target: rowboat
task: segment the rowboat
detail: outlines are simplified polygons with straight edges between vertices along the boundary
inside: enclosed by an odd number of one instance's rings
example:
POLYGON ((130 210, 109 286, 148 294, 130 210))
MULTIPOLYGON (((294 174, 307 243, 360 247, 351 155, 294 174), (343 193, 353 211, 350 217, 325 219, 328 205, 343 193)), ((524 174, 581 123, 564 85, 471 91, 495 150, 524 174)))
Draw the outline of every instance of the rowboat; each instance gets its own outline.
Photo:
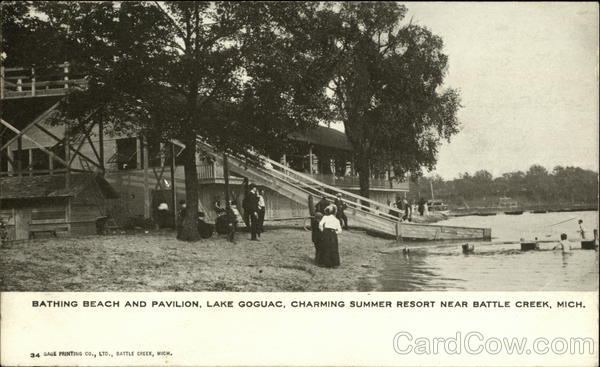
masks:
POLYGON ((507 215, 519 215, 523 214, 523 211, 521 210, 518 210, 514 211, 509 211, 503 212, 507 215))

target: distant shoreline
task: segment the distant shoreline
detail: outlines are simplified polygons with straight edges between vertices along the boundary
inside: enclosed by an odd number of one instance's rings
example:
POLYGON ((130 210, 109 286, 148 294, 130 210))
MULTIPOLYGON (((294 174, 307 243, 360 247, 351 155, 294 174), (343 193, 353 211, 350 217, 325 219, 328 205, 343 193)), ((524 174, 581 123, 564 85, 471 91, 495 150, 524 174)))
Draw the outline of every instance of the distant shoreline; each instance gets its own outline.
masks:
POLYGON ((577 208, 569 207, 560 208, 552 207, 532 207, 524 206, 522 207, 503 208, 497 207, 477 207, 463 208, 451 209, 449 216, 452 216, 456 214, 462 214, 460 215, 470 214, 475 215, 483 213, 502 213, 516 211, 530 212, 534 213, 557 212, 577 212, 594 211, 598 211, 598 207, 589 206, 583 207, 575 207, 577 208))

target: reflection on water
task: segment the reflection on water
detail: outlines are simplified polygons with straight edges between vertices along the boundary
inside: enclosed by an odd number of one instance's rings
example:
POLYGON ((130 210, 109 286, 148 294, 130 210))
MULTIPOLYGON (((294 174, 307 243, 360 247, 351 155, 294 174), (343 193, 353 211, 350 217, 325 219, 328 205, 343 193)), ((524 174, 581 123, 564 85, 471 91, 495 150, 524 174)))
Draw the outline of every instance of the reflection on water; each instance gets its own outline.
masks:
POLYGON ((590 233, 598 221, 598 212, 578 212, 573 213, 524 214, 520 216, 470 217, 457 218, 444 222, 450 225, 491 226, 494 237, 494 242, 475 242, 475 253, 466 255, 462 253, 461 245, 465 242, 453 243, 405 243, 411 249, 408 254, 397 252, 383 255, 385 264, 379 281, 384 291, 425 291, 448 290, 485 291, 581 291, 598 290, 598 251, 582 250, 576 236, 577 221, 569 218, 583 219, 590 233), (567 233, 572 241, 573 252, 565 253, 552 250, 556 243, 541 243, 541 250, 521 252, 519 243, 506 244, 502 242, 523 238, 532 238, 537 237, 541 240, 556 239, 561 232, 567 233), (570 221, 554 226, 549 226, 563 220, 570 221))

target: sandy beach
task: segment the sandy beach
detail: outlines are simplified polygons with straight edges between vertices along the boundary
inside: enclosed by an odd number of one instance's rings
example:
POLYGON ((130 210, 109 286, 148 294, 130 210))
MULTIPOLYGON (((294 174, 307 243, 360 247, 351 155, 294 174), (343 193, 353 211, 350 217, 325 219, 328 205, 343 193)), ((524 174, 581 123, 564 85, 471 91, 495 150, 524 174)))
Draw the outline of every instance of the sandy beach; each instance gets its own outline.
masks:
POLYGON ((237 233, 236 244, 228 243, 224 236, 218 236, 192 243, 177 241, 172 232, 158 232, 96 236, 42 239, 4 244, 0 250, 0 290, 5 291, 365 291, 378 289, 376 278, 382 263, 379 251, 391 245, 392 241, 370 236, 361 231, 345 231, 340 237, 341 266, 336 269, 321 268, 314 265, 314 250, 310 232, 301 228, 269 229, 258 242, 250 241, 247 233, 237 233))

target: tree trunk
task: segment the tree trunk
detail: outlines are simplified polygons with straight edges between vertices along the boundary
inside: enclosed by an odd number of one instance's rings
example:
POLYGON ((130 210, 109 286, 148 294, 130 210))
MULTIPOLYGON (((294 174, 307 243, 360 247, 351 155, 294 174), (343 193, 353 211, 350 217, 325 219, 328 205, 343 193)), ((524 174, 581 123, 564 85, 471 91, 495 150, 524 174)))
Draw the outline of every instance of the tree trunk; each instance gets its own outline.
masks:
POLYGON ((185 183, 186 201, 186 207, 185 216, 183 219, 182 227, 179 233, 178 239, 185 241, 196 241, 200 239, 197 225, 198 211, 198 179, 196 163, 196 144, 194 136, 188 136, 184 141, 186 148, 182 153, 184 162, 185 183))
MULTIPOLYGON (((369 159, 366 154, 360 152, 357 157, 357 169, 359 176, 360 195, 364 197, 369 198, 370 179, 370 163, 369 159)), ((363 202, 363 205, 369 206, 369 202, 363 202)))

